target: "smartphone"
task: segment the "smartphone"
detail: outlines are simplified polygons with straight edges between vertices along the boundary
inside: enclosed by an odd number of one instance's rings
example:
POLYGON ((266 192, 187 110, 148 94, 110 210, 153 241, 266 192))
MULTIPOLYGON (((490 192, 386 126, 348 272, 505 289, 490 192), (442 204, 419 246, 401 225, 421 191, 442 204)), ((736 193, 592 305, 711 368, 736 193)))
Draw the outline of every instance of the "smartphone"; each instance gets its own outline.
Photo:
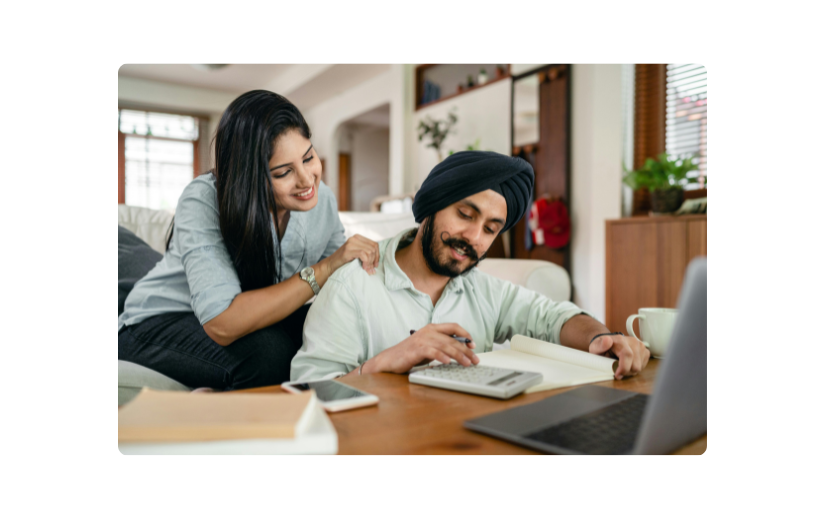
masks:
POLYGON ((359 390, 334 380, 320 380, 316 381, 296 382, 285 382, 280 386, 286 391, 292 393, 299 393, 310 389, 314 390, 324 409, 330 412, 334 412, 369 406, 377 404, 379 400, 377 396, 359 390))

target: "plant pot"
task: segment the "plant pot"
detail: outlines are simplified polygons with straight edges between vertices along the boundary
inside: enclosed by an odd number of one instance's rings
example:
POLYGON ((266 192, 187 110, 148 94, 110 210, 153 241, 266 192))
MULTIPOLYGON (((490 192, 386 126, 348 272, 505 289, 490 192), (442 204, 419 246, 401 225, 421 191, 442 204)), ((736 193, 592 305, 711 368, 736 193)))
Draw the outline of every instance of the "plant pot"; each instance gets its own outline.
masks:
POLYGON ((659 189, 651 191, 650 195, 651 207, 653 213, 671 213, 676 211, 681 206, 684 199, 684 191, 681 187, 662 190, 659 189))

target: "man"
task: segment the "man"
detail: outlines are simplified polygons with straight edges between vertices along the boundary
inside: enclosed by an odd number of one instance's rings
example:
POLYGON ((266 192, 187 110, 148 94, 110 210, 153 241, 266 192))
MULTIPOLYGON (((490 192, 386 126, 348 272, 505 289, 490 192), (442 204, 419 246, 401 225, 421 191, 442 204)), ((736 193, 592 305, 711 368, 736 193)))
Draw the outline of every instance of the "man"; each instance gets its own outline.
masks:
POLYGON ((380 261, 373 276, 364 271, 356 261, 337 270, 310 308, 304 328, 303 345, 291 363, 291 381, 331 378, 355 372, 362 374, 381 372, 405 373, 420 363, 435 360, 445 363, 454 360, 467 367, 479 363, 476 352, 492 351, 493 342, 501 343, 519 334, 597 354, 614 355, 619 359, 615 379, 638 374, 649 361, 649 352, 639 340, 614 333, 570 302, 555 302, 534 292, 478 271, 474 266, 483 259, 496 236, 514 226, 524 215, 532 199, 534 171, 526 161, 490 152, 470 151, 453 154, 434 168, 415 197, 413 212, 419 227, 379 243, 380 261), (472 339, 466 345, 452 336, 472 339))

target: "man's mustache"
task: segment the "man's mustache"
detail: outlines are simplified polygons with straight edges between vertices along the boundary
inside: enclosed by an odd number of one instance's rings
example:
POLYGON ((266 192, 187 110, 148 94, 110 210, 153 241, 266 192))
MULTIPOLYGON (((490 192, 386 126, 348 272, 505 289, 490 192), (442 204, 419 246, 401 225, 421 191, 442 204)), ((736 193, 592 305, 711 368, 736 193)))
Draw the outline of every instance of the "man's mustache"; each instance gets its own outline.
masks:
POLYGON ((463 239, 451 237, 445 230, 439 237, 443 243, 447 246, 464 250, 466 255, 473 261, 479 261, 479 255, 471 245, 463 239))

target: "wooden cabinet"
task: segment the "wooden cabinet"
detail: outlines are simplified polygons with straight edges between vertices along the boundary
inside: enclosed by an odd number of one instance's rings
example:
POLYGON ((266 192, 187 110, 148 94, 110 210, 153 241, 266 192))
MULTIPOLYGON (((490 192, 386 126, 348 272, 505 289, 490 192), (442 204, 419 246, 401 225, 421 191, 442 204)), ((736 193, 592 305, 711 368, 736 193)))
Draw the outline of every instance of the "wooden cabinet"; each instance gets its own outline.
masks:
POLYGON ((627 317, 643 307, 658 307, 675 308, 688 263, 696 256, 707 256, 707 215, 687 215, 676 217, 637 217, 606 221, 606 325, 610 330, 626 333, 625 324, 627 317))

